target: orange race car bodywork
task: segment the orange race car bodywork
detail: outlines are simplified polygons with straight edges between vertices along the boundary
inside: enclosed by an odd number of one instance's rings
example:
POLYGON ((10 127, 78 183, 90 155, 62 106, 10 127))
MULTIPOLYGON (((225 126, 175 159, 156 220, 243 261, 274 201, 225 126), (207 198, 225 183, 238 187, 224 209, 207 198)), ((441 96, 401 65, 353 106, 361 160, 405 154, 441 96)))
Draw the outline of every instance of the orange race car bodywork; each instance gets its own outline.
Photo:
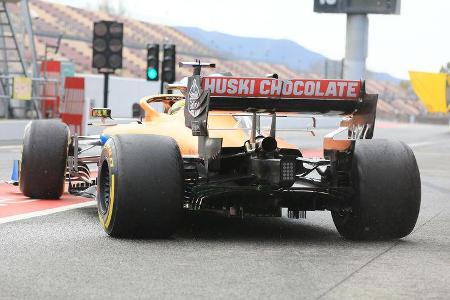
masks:
MULTIPOLYGON (((185 126, 185 119, 182 109, 173 114, 156 111, 150 104, 148 99, 160 97, 159 100, 163 100, 165 95, 151 97, 145 97, 140 100, 140 105, 145 114, 141 124, 136 123, 124 124, 108 127, 102 133, 108 136, 120 134, 147 134, 162 135, 172 137, 178 144, 182 155, 198 155, 198 137, 192 135, 192 131, 185 126)), ((233 115, 222 114, 215 116, 213 111, 209 116, 208 122, 210 130, 209 137, 219 137, 223 138, 223 147, 241 147, 249 137, 245 129, 240 128, 238 122, 233 115)), ((280 139, 276 139, 279 147, 294 149, 297 147, 280 139)), ((170 107, 170 105, 166 101, 165 106, 170 107)), ((169 98, 174 96, 166 95, 169 98)))

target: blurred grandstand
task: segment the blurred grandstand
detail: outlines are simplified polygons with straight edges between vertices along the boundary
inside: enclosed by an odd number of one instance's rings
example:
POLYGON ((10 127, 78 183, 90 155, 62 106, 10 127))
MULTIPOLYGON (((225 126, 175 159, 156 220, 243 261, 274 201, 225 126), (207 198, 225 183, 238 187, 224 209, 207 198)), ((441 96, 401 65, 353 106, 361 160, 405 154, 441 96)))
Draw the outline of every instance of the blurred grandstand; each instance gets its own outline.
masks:
MULTIPOLYGON (((48 54, 48 59, 63 60, 74 62, 76 73, 92 73, 91 62, 92 25, 94 21, 105 20, 116 20, 124 23, 125 33, 124 31, 123 69, 116 72, 117 76, 144 78, 146 63, 146 44, 151 42, 164 43, 173 43, 177 45, 177 61, 185 60, 190 61, 196 58, 217 64, 217 71, 228 71, 238 76, 262 76, 269 73, 277 73, 282 78, 319 78, 320 74, 308 73, 299 73, 284 65, 242 60, 236 61, 222 55, 213 50, 209 45, 203 44, 191 38, 172 27, 140 21, 129 17, 114 16, 103 12, 87 10, 38 0, 30 0, 29 4, 32 14, 37 53, 40 60, 44 59, 46 44, 53 44, 59 36, 63 36, 58 54, 48 54)), ((381 81, 369 80, 366 85, 369 92, 379 93, 380 97, 378 108, 379 115, 388 117, 401 115, 418 116, 426 113, 426 110, 411 91, 399 85, 381 81)), ((17 6, 11 4, 10 9, 18 23, 20 13, 17 6)), ((189 70, 183 69, 178 69, 177 80, 189 74, 189 70)))

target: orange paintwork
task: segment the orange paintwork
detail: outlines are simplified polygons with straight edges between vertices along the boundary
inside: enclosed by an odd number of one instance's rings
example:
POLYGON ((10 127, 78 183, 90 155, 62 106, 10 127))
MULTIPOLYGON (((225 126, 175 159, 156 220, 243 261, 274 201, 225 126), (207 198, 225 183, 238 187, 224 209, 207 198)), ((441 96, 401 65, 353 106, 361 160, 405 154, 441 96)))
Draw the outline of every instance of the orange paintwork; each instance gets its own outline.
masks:
MULTIPOLYGON (((103 133, 110 136, 120 134, 151 134, 169 136, 176 140, 179 146, 182 155, 198 155, 198 138, 192 135, 191 130, 185 126, 184 110, 182 109, 172 115, 158 112, 147 103, 148 96, 140 100, 140 105, 144 111, 145 115, 142 124, 133 123, 127 124, 121 124, 106 128, 103 133)), ((234 146, 238 147, 243 145, 246 140, 248 140, 248 136, 245 131, 241 129, 229 130, 211 130, 215 128, 226 129, 236 128, 237 122, 233 116, 214 115, 214 113, 210 113, 208 121, 210 137, 223 137, 223 147, 229 147, 234 146)), ((279 139, 278 140, 279 147, 288 148, 294 148, 296 147, 279 139)))

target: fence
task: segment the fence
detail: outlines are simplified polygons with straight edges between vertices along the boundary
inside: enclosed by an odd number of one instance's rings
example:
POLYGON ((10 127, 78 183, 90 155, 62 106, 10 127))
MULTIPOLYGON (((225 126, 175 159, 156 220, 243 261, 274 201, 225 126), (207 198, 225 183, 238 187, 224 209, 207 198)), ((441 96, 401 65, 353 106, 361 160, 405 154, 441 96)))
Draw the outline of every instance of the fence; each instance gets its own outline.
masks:
POLYGON ((24 118, 41 117, 44 111, 41 111, 42 101, 54 101, 56 107, 58 106, 57 102, 60 96, 60 81, 57 79, 39 78, 17 77, 0 75, 1 86, 0 95, 1 104, 0 105, 0 117, 7 118, 15 117, 24 118), (30 85, 29 88, 31 93, 27 96, 26 85, 28 81, 30 85), (18 93, 18 89, 22 91, 18 93))

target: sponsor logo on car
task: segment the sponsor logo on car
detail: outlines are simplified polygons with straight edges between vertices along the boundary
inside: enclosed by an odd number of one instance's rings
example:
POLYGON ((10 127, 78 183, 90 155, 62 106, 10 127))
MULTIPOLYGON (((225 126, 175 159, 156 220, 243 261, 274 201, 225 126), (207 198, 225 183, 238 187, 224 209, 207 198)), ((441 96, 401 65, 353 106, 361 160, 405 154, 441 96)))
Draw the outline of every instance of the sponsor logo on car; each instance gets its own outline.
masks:
POLYGON ((201 104, 202 104, 199 84, 195 77, 193 80, 189 90, 189 94, 188 109, 189 113, 195 118, 196 117, 200 114, 201 110, 201 104))
POLYGON ((211 96, 246 97, 284 98, 313 99, 340 99, 355 100, 359 98, 361 89, 361 81, 339 80, 308 80, 302 79, 282 80, 267 78, 245 78, 223 77, 204 77, 202 81, 202 89, 211 91, 211 96))

